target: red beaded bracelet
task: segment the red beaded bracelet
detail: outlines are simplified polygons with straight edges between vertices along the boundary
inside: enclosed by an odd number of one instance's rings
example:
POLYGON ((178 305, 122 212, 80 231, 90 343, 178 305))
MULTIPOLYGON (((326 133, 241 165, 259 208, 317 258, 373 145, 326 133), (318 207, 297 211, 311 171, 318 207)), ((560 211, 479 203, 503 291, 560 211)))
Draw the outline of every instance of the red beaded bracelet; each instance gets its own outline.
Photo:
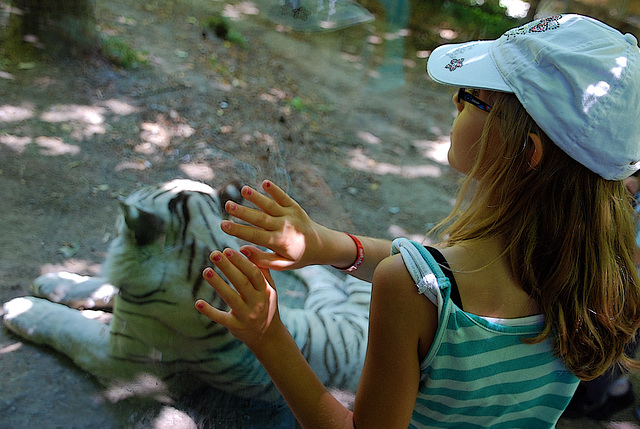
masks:
POLYGON ((364 259, 364 248, 362 244, 358 238, 351 234, 345 233, 355 242, 357 249, 357 256, 355 262, 350 267, 346 268, 340 268, 333 266, 333 267, 346 272, 351 272, 357 270, 361 265, 364 259))

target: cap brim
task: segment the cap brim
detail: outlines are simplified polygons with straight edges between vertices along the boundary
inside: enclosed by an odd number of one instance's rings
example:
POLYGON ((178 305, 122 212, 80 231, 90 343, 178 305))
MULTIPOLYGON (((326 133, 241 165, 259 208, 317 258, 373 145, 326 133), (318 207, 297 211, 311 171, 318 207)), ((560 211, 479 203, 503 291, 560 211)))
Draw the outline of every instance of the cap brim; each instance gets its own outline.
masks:
POLYGON ((429 57, 427 64, 427 71, 430 77, 438 83, 459 87, 485 89, 506 92, 513 92, 498 71, 491 56, 490 49, 494 41, 476 41, 459 44, 442 45, 435 49, 429 57))

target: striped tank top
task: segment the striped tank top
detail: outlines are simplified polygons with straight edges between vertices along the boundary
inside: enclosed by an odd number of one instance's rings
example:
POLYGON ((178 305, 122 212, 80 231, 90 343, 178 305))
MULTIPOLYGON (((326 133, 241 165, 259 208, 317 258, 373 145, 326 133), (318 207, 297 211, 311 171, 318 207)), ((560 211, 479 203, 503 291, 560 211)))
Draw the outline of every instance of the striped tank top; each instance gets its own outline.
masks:
POLYGON ((544 319, 542 315, 513 319, 499 319, 482 317, 463 311, 450 300, 451 282, 428 251, 420 244, 401 238, 393 242, 392 253, 400 253, 420 293, 426 296, 438 308, 439 324, 431 347, 421 364, 421 380, 410 428, 434 428, 455 427, 474 428, 537 428, 554 427, 580 382, 565 366, 559 358, 554 357, 551 343, 548 339, 542 343, 530 345, 523 343, 522 338, 534 337, 541 331, 544 319))

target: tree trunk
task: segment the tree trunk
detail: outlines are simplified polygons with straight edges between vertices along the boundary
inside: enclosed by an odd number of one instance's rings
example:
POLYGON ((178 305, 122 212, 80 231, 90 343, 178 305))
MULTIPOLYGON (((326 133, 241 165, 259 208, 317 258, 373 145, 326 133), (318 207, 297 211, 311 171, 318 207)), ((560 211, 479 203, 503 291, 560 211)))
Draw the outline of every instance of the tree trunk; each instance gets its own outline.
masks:
POLYGON ((13 43, 27 41, 32 42, 37 41, 48 48, 61 49, 67 48, 74 52, 83 52, 95 50, 98 46, 98 40, 94 13, 93 0, 13 0, 13 10, 18 11, 12 13, 9 23, 8 37, 14 38, 13 43))
POLYGON ((529 2, 529 9, 527 13, 526 20, 528 22, 533 20, 537 12, 539 4, 540 4, 541 0, 532 0, 530 1, 529 2))

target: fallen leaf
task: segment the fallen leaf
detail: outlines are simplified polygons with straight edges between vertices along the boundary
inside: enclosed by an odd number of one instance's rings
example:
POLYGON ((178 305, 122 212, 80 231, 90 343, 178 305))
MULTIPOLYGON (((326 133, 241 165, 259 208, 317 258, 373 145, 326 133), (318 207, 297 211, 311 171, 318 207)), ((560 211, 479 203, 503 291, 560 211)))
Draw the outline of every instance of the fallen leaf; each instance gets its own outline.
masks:
POLYGON ((67 242, 69 243, 63 243, 62 247, 58 248, 58 252, 62 253, 65 257, 69 258, 77 254, 80 249, 78 244, 76 243, 71 243, 67 242))
POLYGON ((14 76, 7 72, 1 71, 0 72, 0 78, 6 79, 9 80, 13 80, 15 79, 14 76))
POLYGON ((183 58, 183 59, 188 57, 189 56, 188 52, 178 49, 177 48, 174 52, 176 56, 180 57, 178 58, 183 58))

